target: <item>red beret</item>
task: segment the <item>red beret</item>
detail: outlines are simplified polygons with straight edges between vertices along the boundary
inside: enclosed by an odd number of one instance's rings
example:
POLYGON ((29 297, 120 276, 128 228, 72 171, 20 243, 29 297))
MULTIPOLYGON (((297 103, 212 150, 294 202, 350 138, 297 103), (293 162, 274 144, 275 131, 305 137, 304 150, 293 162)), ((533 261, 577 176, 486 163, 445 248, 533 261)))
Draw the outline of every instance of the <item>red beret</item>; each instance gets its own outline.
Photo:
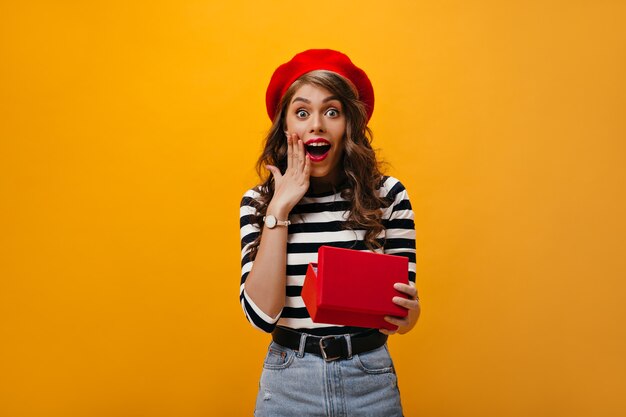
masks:
POLYGON ((272 76, 266 92, 266 105, 268 114, 271 120, 274 120, 279 102, 289 87, 302 75, 315 70, 325 70, 337 73, 351 81, 358 91, 359 100, 365 104, 368 121, 371 117, 374 107, 374 94, 372 84, 364 71, 354 65, 347 55, 340 52, 328 49, 312 49, 297 54, 288 62, 278 67, 272 76))

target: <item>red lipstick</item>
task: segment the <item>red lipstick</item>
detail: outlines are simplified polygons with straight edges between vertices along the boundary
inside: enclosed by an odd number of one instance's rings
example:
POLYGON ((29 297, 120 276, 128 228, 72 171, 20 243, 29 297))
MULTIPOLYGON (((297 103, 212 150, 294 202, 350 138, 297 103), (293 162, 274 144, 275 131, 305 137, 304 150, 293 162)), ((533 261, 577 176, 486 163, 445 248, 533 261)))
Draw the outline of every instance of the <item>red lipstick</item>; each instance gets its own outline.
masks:
POLYGON ((329 154, 331 147, 331 143, 327 140, 323 138, 315 138, 309 140, 305 143, 305 147, 306 151, 310 158, 311 162, 320 162, 327 158, 329 154))

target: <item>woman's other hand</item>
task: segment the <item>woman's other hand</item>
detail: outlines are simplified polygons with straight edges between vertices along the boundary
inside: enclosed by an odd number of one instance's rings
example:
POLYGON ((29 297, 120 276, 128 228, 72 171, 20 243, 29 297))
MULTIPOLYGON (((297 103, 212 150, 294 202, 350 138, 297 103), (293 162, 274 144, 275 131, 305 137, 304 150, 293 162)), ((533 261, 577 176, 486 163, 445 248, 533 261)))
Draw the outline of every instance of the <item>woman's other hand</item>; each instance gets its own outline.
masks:
POLYGON ((269 205, 267 212, 272 214, 280 219, 285 219, 291 210, 302 198, 307 191, 309 187, 310 168, 311 162, 309 156, 306 154, 303 142, 299 138, 297 134, 287 134, 288 149, 287 164, 287 169, 283 175, 276 166, 268 165, 266 167, 271 173, 274 179, 275 185, 274 195, 269 205))
POLYGON ((417 289, 411 285, 400 283, 395 283, 393 288, 407 295, 409 299, 398 296, 393 297, 392 301, 396 304, 408 310, 408 315, 405 317, 385 316, 385 320, 390 323, 398 326, 397 330, 380 329, 380 332, 389 335, 396 333, 404 334, 411 330, 417 322, 421 311, 417 289))

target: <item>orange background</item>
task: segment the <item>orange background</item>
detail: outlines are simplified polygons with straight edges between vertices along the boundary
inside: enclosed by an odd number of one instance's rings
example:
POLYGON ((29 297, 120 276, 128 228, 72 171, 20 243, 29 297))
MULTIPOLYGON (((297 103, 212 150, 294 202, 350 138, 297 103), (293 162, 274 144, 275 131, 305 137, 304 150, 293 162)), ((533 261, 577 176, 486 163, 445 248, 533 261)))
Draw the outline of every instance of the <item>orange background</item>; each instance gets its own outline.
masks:
POLYGON ((626 3, 619 1, 375 1, 259 2, 197 1, 27 2, 1 1, 0 19, 0 416, 178 417, 251 415, 268 336, 251 328, 238 305, 239 271, 238 206, 242 193, 256 181, 253 166, 269 123, 264 108, 264 91, 273 69, 301 50, 322 46, 345 51, 373 79, 377 103, 371 124, 377 148, 409 190, 417 220, 418 280, 424 313, 414 332, 390 340, 407 417, 625 416, 626 412, 626 304, 623 300, 626 289, 626 121, 626 3))

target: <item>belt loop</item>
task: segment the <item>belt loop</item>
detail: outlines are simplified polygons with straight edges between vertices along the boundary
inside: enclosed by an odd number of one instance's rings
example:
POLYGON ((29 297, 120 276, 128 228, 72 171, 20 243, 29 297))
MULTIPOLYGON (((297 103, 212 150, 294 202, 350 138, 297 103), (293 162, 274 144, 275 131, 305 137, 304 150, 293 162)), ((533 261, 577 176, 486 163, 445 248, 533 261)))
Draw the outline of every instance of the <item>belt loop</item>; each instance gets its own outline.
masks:
POLYGON ((347 347, 347 359, 351 359, 352 357, 352 351, 351 336, 350 334, 346 334, 345 337, 345 339, 347 347))
POLYGON ((303 332, 303 333, 300 334, 300 341, 298 351, 296 355, 297 357, 301 358, 304 356, 305 350, 305 346, 306 342, 307 334, 303 332))

